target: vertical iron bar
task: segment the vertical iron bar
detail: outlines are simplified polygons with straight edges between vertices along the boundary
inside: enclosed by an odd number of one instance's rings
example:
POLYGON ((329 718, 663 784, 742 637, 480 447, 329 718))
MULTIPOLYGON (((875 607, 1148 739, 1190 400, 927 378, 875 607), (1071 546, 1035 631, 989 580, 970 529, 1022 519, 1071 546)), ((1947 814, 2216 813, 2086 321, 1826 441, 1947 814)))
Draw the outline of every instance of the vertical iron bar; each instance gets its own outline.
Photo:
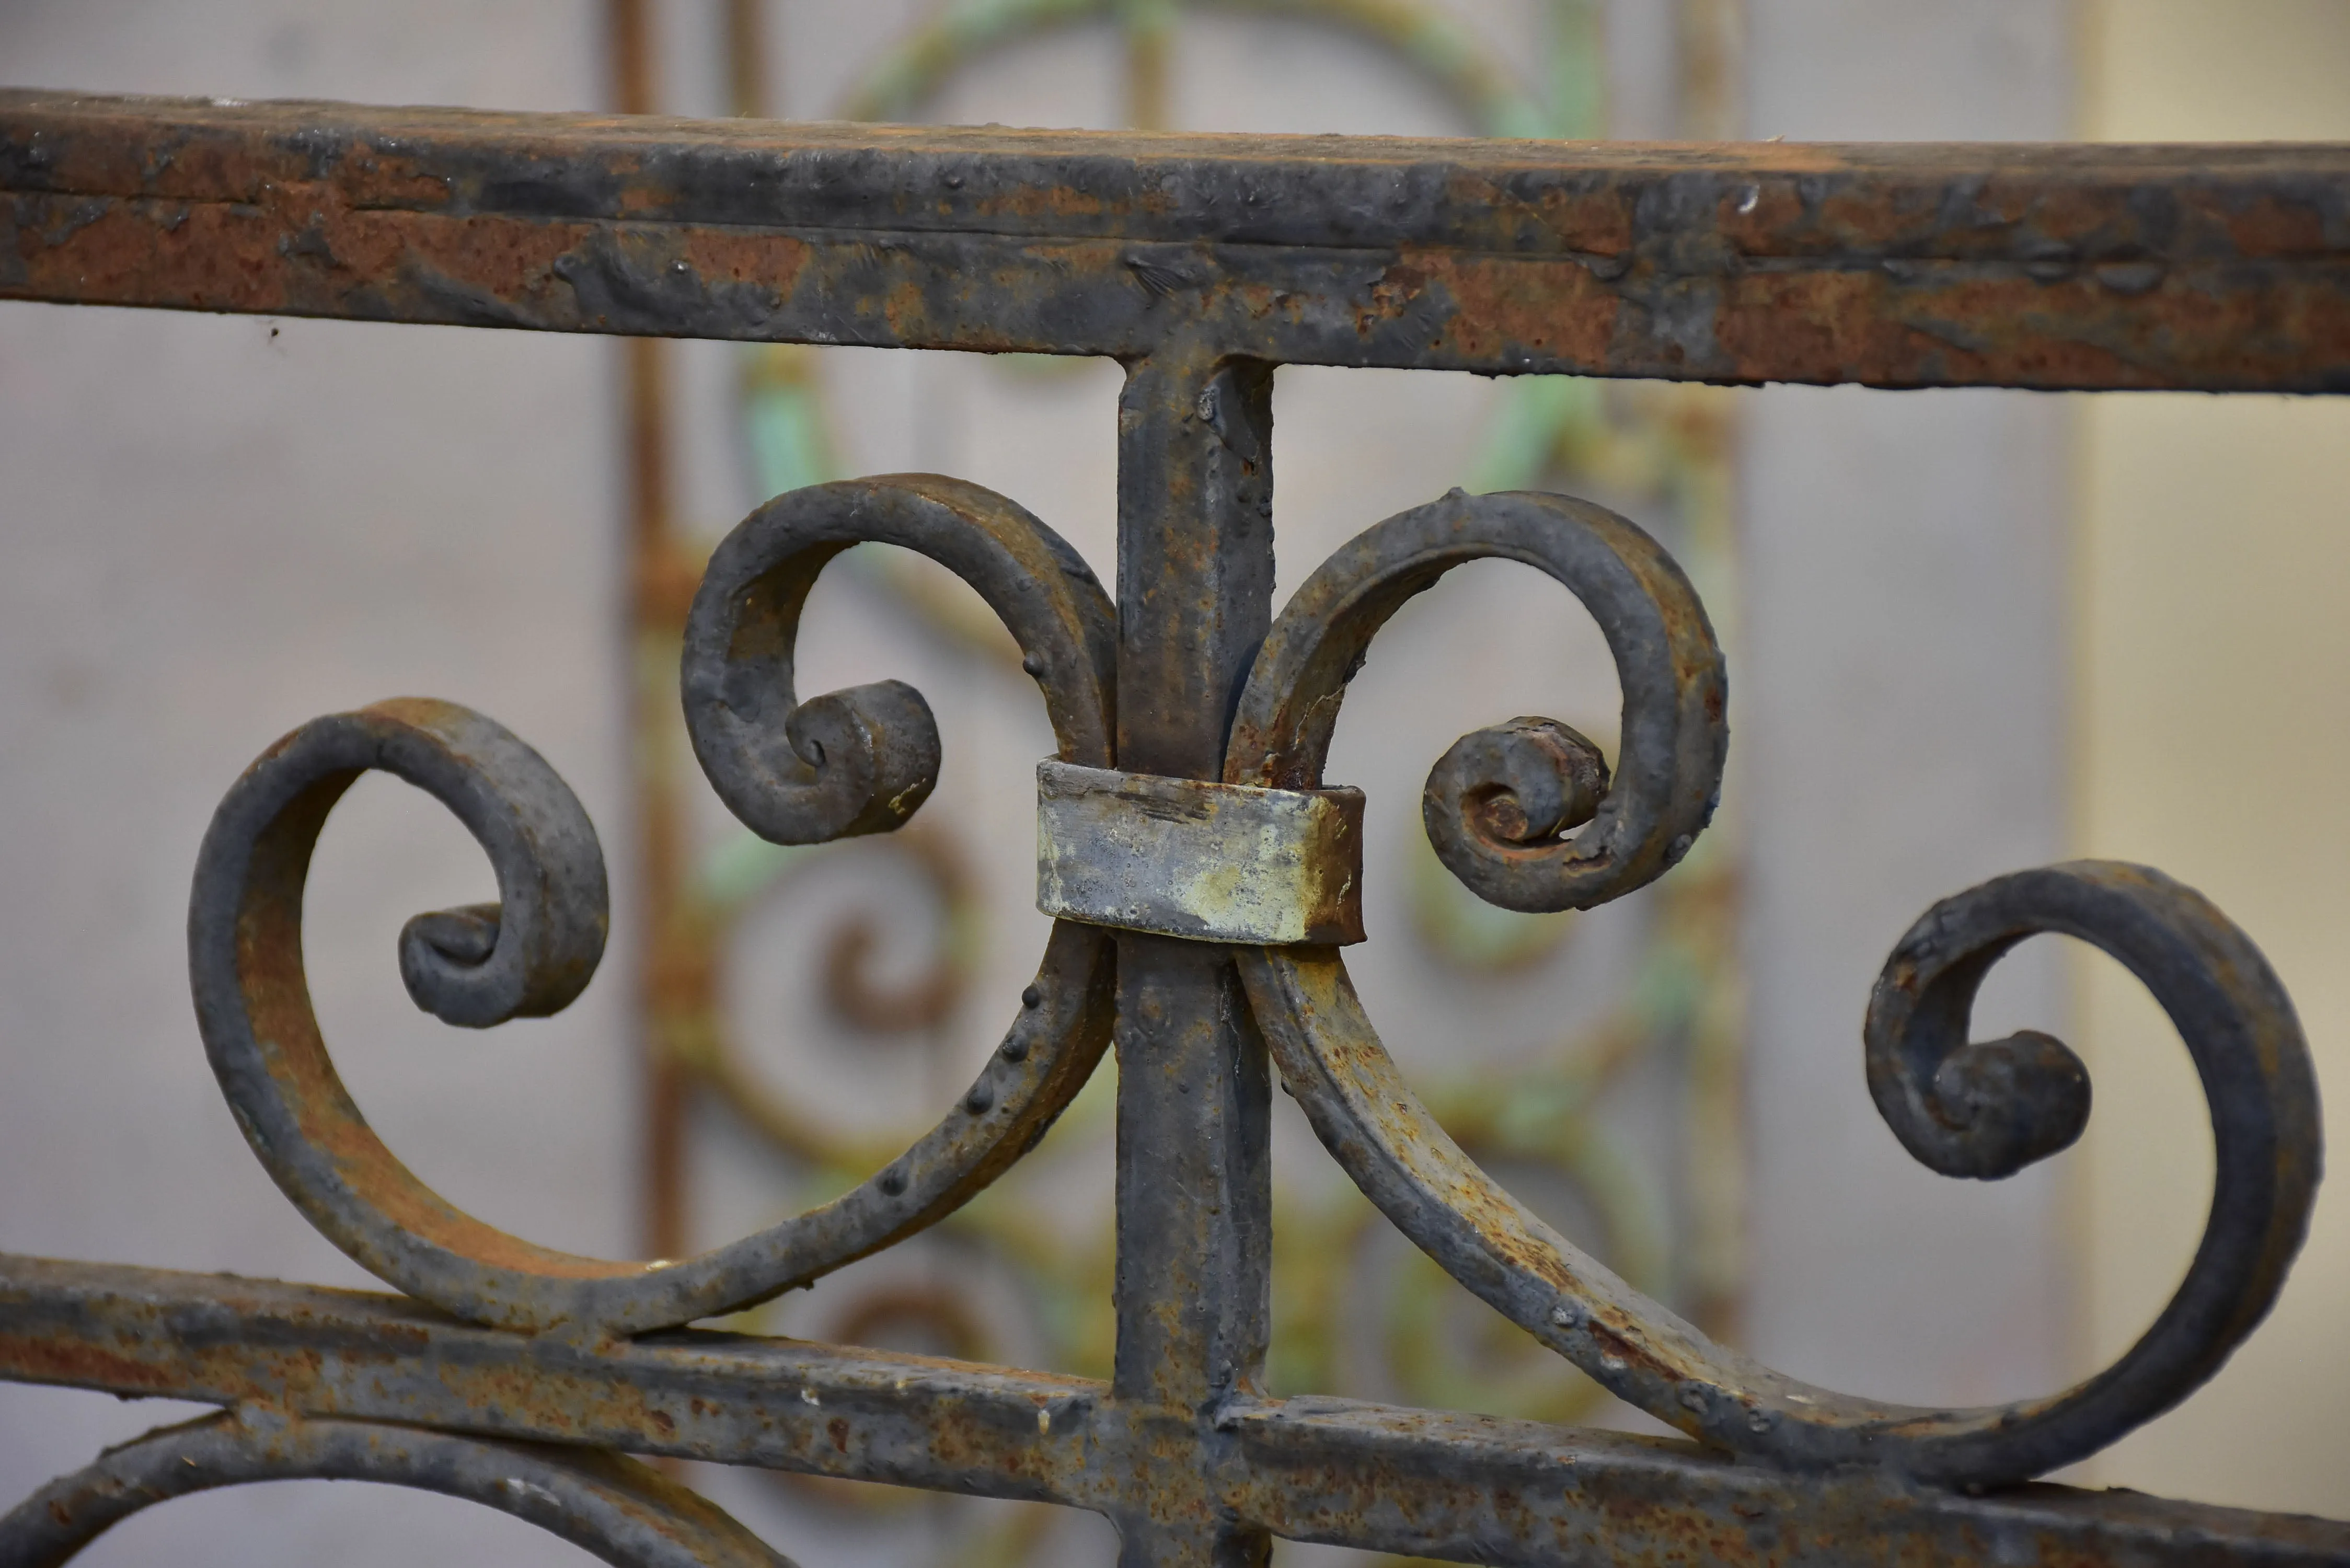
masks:
MULTIPOLYGON (((1170 939, 1125 933, 1118 943, 1116 1394, 1195 1423, 1202 1442, 1187 1454, 1135 1453, 1131 1509, 1118 1520, 1125 1566, 1263 1564, 1268 1538, 1219 1518, 1206 1474, 1219 1447, 1212 1411, 1223 1398, 1259 1381, 1268 1336, 1271 1213, 1266 1057, 1226 949, 1170 939)), ((1180 341, 1130 368, 1119 403, 1118 761, 1126 770, 1204 779, 1219 777, 1232 702, 1269 624, 1273 566, 1270 463, 1272 366, 1223 360, 1180 341)))

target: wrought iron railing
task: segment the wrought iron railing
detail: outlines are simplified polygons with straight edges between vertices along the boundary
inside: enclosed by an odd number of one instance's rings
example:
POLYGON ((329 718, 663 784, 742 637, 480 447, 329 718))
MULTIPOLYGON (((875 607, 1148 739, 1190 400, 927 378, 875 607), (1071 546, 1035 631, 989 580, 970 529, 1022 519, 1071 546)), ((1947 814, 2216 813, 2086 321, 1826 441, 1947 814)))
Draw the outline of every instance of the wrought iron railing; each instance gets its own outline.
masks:
POLYGON ((401 933, 400 971, 419 1006, 464 1027, 560 1011, 592 974, 605 940, 605 874, 593 827, 559 778, 507 730, 453 704, 406 699, 309 722, 268 751, 229 792, 201 849, 189 923, 192 985, 206 1050, 252 1147, 297 1208, 399 1297, 19 1257, 0 1258, 0 1376, 224 1407, 108 1454, 0 1519, 0 1562, 54 1563, 138 1508, 201 1489, 291 1476, 363 1477, 473 1497, 626 1563, 774 1562, 748 1532, 629 1454, 682 1456, 1099 1511, 1134 1564, 1257 1561, 1274 1536, 1481 1562, 2350 1561, 2350 1525, 2026 1484, 2165 1411, 2211 1374, 2269 1307, 2306 1227, 2321 1143, 2313 1069, 2288 998, 2250 940, 2201 897, 2145 867, 2081 861, 2002 877, 1937 905, 1896 946, 1866 1009, 1865 1069, 1881 1113, 1916 1158, 1952 1177, 2001 1178, 2071 1143, 2089 1108, 2082 1064, 2046 1034, 1968 1041, 1974 989, 2018 940, 2054 930, 2104 948, 2164 1004, 2200 1070, 2217 1140, 2215 1203, 2189 1277, 2142 1339, 2109 1368, 2056 1396, 1981 1410, 1893 1407, 1798 1383, 1712 1342, 1585 1257, 1467 1160, 1398 1075, 1350 989, 1339 949, 1359 933, 1359 798, 1320 776, 1346 684, 1388 616, 1461 561, 1512 558, 1558 578, 1607 632, 1625 696, 1617 757, 1544 719, 1475 731, 1437 763, 1423 804, 1437 854, 1477 894, 1512 909, 1590 908, 1669 873, 1712 813, 1727 742, 1724 664, 1701 604, 1670 557, 1624 518, 1555 495, 1454 493, 1368 528, 1271 615, 1270 386, 1281 362, 1903 386, 2350 390, 2350 148, 1640 147, 1130 136, 691 122, 0 94, 0 296, 616 333, 1110 356, 1122 360, 1116 600, 1043 524, 1003 497, 932 475, 824 484, 769 502, 728 537, 692 601, 681 676, 687 724, 710 780, 746 825, 785 843, 889 830, 915 812, 937 776, 937 734, 920 694, 889 681, 799 701, 792 664, 801 604, 827 559, 866 539, 922 551, 970 581, 1018 639, 1060 744, 1040 773, 1040 900, 1061 918, 999 1050, 933 1130, 851 1192, 763 1233, 688 1260, 614 1263, 546 1251, 455 1210, 382 1146, 338 1078, 306 993, 299 923, 310 849, 338 794, 372 768, 432 793, 474 833, 497 870, 499 903, 419 916, 401 933), (1114 1043, 1119 1054, 1116 1372, 1107 1382, 686 1327, 806 1282, 935 1222, 1022 1156, 1114 1043), (1687 1443, 1260 1391, 1268 1314, 1268 1058, 1336 1160, 1399 1229, 1464 1285, 1619 1397, 1689 1435, 1687 1443))

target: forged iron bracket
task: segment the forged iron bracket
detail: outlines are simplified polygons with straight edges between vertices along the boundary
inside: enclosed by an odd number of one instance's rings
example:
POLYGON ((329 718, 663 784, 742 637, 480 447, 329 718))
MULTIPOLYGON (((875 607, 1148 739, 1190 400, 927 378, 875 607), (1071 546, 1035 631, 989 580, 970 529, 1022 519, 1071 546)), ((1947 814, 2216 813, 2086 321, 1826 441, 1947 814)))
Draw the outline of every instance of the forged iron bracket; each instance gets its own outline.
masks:
POLYGON ((1360 903, 1364 795, 1354 788, 1285 790, 1118 772, 1046 760, 1038 765, 1038 909, 1055 918, 1204 941, 1279 946, 1352 944, 1365 940, 1360 903))

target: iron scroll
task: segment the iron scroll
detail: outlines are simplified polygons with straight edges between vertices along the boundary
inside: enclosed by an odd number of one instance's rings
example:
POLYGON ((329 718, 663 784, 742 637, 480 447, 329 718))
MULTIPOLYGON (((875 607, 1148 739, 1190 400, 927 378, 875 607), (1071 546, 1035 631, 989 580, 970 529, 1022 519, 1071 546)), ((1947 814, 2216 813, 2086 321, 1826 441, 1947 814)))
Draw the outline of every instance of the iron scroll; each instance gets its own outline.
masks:
MULTIPOLYGON (((1312 946, 1070 908, 995 1052, 927 1135, 835 1200, 700 1256, 640 1263, 572 1257, 503 1234, 442 1200, 379 1140, 337 1075, 301 968, 303 878, 335 801, 366 770, 398 775, 449 806, 491 858, 499 902, 417 916, 397 956, 417 1005, 463 1028, 559 1012, 589 980, 604 946, 604 866, 593 826, 546 761, 498 723, 454 704, 405 698, 311 722, 267 750, 227 793, 202 846, 189 914, 191 975, 204 1047, 254 1152, 305 1216, 397 1296, 0 1255, 0 1376, 220 1405, 226 1413, 123 1448, 0 1518, 0 1564, 60 1563, 113 1520, 189 1490, 294 1475, 361 1476, 464 1495, 549 1526, 618 1563, 775 1562, 733 1522, 626 1454, 681 1457, 1095 1510, 1113 1520, 1131 1564, 1262 1564, 1273 1536, 1482 1563, 2350 1562, 2350 1525, 2014 1484, 2098 1449, 2207 1379, 2270 1308, 2304 1231, 2322 1159, 2314 1076, 2289 999, 2251 941, 2203 898, 2145 867, 2085 861, 2014 873, 1944 900, 1899 940, 1867 1004, 1859 1070, 1904 1147, 1945 1175, 1995 1179, 2067 1145, 2089 1114, 2087 1074, 2052 1036, 1968 1037, 1975 988, 2020 940, 2057 932, 2115 955, 2168 1012, 2206 1086, 2220 1170, 2202 1246, 2181 1290, 2137 1347, 2072 1390, 1981 1411, 1904 1409, 1808 1386, 1711 1342, 1568 1244, 1463 1155, 1402 1080, 1347 980, 1342 912, 1312 946), (1119 1053, 1116 1374, 1106 1381, 693 1328, 934 1224, 1022 1158, 1113 1046, 1119 1053), (1271 1063, 1351 1180, 1452 1277, 1688 1443, 1262 1392, 1269 1296, 1271 1063)), ((1116 355, 1120 360, 1118 591, 1014 502, 955 480, 909 474, 794 490, 754 512, 713 556, 687 621, 681 691, 695 755, 730 810, 777 843, 892 831, 936 785, 940 741, 921 695, 894 681, 804 698, 795 684, 801 611, 826 563, 865 540, 921 551, 972 586, 1018 641, 1066 764, 1168 800, 1316 793, 1348 681, 1388 618, 1461 562, 1502 557, 1549 574, 1598 620, 1625 694, 1617 755, 1538 715, 1473 730, 1436 762, 1420 804, 1439 858, 1480 898, 1520 910, 1596 907, 1671 874, 1715 812, 1728 742, 1726 667, 1702 604, 1671 557, 1635 524, 1591 504, 1541 493, 1451 494, 1368 528, 1272 614, 1272 383, 1283 361, 1752 380, 2323 390, 2350 384, 2350 156, 2338 150, 1575 150, 1536 143, 1353 143, 731 125, 89 99, 0 92, 0 296, 596 331, 1116 355)))
POLYGON ((109 1451, 82 1471, 58 1479, 0 1519, 0 1550, 12 1568, 47 1568, 66 1563, 113 1525, 156 1503, 225 1487, 286 1480, 360 1480, 437 1492, 484 1504, 546 1529, 619 1568, 794 1568, 723 1512, 648 1465, 617 1454, 494 1440, 391 1425, 336 1419, 291 1420, 267 1410, 240 1410, 162 1428, 109 1451))
MULTIPOLYGON (((2260 1320, 2304 1231, 2320 1164, 2314 1073, 2288 999, 2253 946, 2201 897, 2143 867, 2080 862, 2005 877, 1938 906, 1896 947, 1869 1010, 1867 1069, 1881 1108, 1912 1152, 1945 1174, 1996 1179, 2067 1145, 2086 1119, 2087 1079, 2070 1053, 2045 1034, 1968 1044, 1967 1006, 1988 965, 2029 934, 2059 930, 2106 947, 2150 985, 2179 1027, 2211 1093, 2221 1172, 2210 1231, 2178 1299, 2116 1366, 2054 1398, 1971 1412, 1890 1407, 1791 1380, 1711 1341, 1571 1245, 1480 1171, 1417 1102, 1362 1012, 1335 947, 1236 945, 1251 1005, 1289 1087, 1341 1166, 1405 1233, 1469 1288, 1627 1401, 1721 1449, 1798 1470, 1867 1466, 1943 1486, 2012 1483, 2078 1459, 2185 1397, 2260 1320)), ((334 1076, 299 983, 299 877, 327 811, 360 768, 382 766, 444 799, 493 853, 502 904, 417 918, 402 935, 400 965, 420 1006, 472 1026, 567 1003, 600 950, 602 875, 592 830, 558 778, 514 737, 466 710, 411 700, 310 724, 267 753, 224 801, 201 861, 190 936, 204 1036, 240 1123, 290 1198, 355 1259, 408 1293, 487 1325, 610 1338, 733 1310, 889 1243, 976 1193, 1065 1106, 1101 1050, 1099 934, 1063 924, 1004 1049, 931 1139, 828 1208, 700 1259, 643 1266, 575 1260, 500 1235, 440 1201, 376 1142, 334 1076)), ((1525 908, 1586 907, 1617 898, 1670 870, 1716 807, 1727 742, 1724 661, 1695 593, 1667 554, 1625 518, 1560 496, 1453 494, 1369 529, 1308 579, 1265 641, 1242 695, 1221 788, 1312 803, 1347 683, 1386 618, 1457 564, 1498 556, 1546 570, 1592 608, 1619 663, 1624 742, 1615 766, 1578 765, 1588 742, 1534 719, 1469 737, 1440 765, 1427 809, 1457 814, 1430 836, 1462 879, 1488 898, 1525 908)), ((935 779, 937 740, 918 694, 871 688, 796 701, 789 673, 798 610, 825 559, 865 537, 912 543, 969 573, 1020 634, 1069 752, 1098 757, 1107 747, 1097 678, 1054 701, 1055 660, 1091 678, 1108 609, 1070 552, 1018 508, 970 486, 920 477, 820 487, 763 506, 718 551, 690 624, 683 676, 689 726, 721 795, 765 834, 817 837, 896 826, 935 779)), ((1153 801, 1113 789, 1107 809, 1147 815, 1153 801)), ((1092 924, 1150 928, 1097 910, 1092 924)))
MULTIPOLYGON (((2263 1316, 2305 1231, 2321 1162, 2314 1070, 2289 999, 2251 941, 2201 896, 2142 866, 2082 861, 2005 877, 1945 901, 1918 921, 1889 958, 1868 1010, 1866 1070, 1880 1109, 1910 1152, 1943 1174, 1996 1179, 2066 1147, 2086 1121, 2088 1080, 2076 1057, 2045 1033, 1969 1044, 1967 1010, 1988 967, 2026 936, 2060 931, 2106 949, 2148 985, 2189 1044, 2210 1097, 2221 1172, 2205 1239, 2187 1280, 2152 1329, 2115 1365, 2056 1397, 1984 1409, 1941 1411, 1882 1405, 1798 1382, 1716 1344, 1580 1251, 1481 1172, 1413 1096, 1369 1024, 1335 949, 1256 948, 1240 958, 1253 1005, 1285 1080, 1327 1148, 1390 1220, 1461 1282, 1627 1402, 1719 1449, 1795 1469, 1872 1466, 1937 1484, 1978 1487, 2019 1481, 2084 1457, 2187 1397, 2263 1316)), ((1526 822, 1506 777, 1536 777, 1552 797, 1576 754, 1536 721, 1521 720, 1485 744, 1504 764, 1482 785, 1430 785, 1430 836, 1450 867, 1483 898, 1522 908, 1589 907, 1632 892, 1678 861, 1716 806, 1727 742, 1721 657, 1687 579, 1637 526, 1599 508, 1551 496, 1455 494, 1370 528, 1308 579, 1272 631, 1242 698, 1226 775, 1318 785, 1347 680, 1389 615, 1451 566, 1478 556, 1513 558, 1550 572, 1593 611, 1617 659, 1624 696, 1623 753, 1601 800, 1529 843, 1496 835, 1490 790, 1512 794, 1511 826, 1526 822)), ((1456 772, 1469 736, 1440 766, 1456 772)))

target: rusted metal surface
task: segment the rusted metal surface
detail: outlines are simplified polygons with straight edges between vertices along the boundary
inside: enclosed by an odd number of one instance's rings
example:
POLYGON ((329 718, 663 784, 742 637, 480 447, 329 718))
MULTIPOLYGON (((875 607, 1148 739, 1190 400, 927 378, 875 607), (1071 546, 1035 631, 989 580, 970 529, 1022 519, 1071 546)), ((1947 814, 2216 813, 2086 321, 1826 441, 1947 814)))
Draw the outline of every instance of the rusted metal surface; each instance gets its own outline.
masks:
MULTIPOLYGON (((1101 1383, 881 1351, 687 1330, 599 1346, 471 1326, 392 1296, 134 1268, 0 1257, 0 1376, 349 1421, 407 1423, 500 1440, 598 1446, 1113 1511, 1135 1479, 1200 1439, 1191 1420, 1118 1399, 1101 1383)), ((1243 1395, 1227 1402, 1208 1431, 1216 1457, 1208 1501, 1217 1513, 1291 1538, 1503 1564, 1666 1564, 1717 1557, 1730 1564, 1907 1563, 1962 1558, 2029 1563, 2340 1563, 2350 1551, 2350 1523, 2161 1502, 2132 1494, 2036 1486, 1975 1497, 1861 1471, 1823 1480, 1731 1461, 1690 1443, 1322 1398, 1275 1400, 1243 1395)))
POLYGON ((1422 806, 1431 844, 1452 874, 1491 903, 1527 911, 1595 907, 1644 886, 1685 857, 1716 807, 1728 742, 1725 663, 1701 605, 1681 570, 1656 543, 1628 521, 1583 501, 1526 493, 1470 497, 1458 492, 1368 528, 1326 559, 1293 597, 1253 665, 1235 718, 1224 775, 1228 781, 1295 789, 1317 788, 1347 685, 1387 619, 1453 567, 1480 557, 1518 561, 1551 575, 1582 599, 1607 638, 1624 690, 1622 742, 1613 778, 1582 737, 1551 721, 1524 718, 1462 739, 1436 765, 1422 806), (1558 836, 1572 815, 1590 825, 1570 839, 1558 836))
POLYGON ((1279 790, 1080 767, 1047 760, 1038 767, 1038 909, 1055 917, 1198 940, 1251 944, 1350 943, 1364 940, 1360 904, 1363 795, 1357 790, 1279 790))
MULTIPOLYGON (((1116 1522, 1128 1564, 1260 1564, 1275 1536, 1489 1563, 2350 1563, 2350 1527, 2024 1484, 2162 1412, 2206 1378, 2267 1312, 2303 1235, 2322 1159, 2314 1074, 2289 1002, 2252 945, 2202 898, 2142 867, 2081 862, 2009 876, 1938 905, 1895 947, 1868 1009, 1862 1071, 1904 1146, 1943 1174, 1993 1179, 2065 1146, 2088 1114, 2087 1075, 2049 1035, 1968 1043, 1974 989, 2017 940, 2053 930, 2104 947, 2166 1007, 2204 1078, 2220 1170, 2205 1242, 2178 1295, 2137 1347, 2074 1389, 1990 1410, 1905 1409, 1804 1385, 1714 1343, 1573 1248, 1474 1165, 1412 1093, 1361 1011, 1336 947, 1203 940, 1061 919, 999 1050, 930 1133, 830 1203, 696 1257, 618 1263, 541 1249, 454 1210, 398 1162, 343 1088, 308 1001, 299 940, 306 869, 334 802, 364 771, 389 771, 447 805, 490 857, 500 901, 411 919, 399 958, 419 1006, 470 1028, 560 1010, 588 981, 604 948, 604 867, 595 832, 562 780, 506 729, 454 704, 407 698, 302 725, 231 787, 202 846, 190 913, 191 976, 204 1046, 255 1155, 320 1231, 407 1299, 0 1256, 0 1376, 233 1406, 236 1414, 129 1448, 0 1521, 0 1563, 59 1559, 91 1521, 193 1482, 360 1472, 479 1497, 502 1461, 546 1478, 523 1511, 624 1560, 735 1561, 733 1526, 617 1456, 484 1447, 485 1441, 688 1457, 1094 1510, 1116 1522), (1115 1360, 1108 1382, 688 1328, 895 1242, 963 1204, 1033 1146, 1114 1042, 1118 1054, 1115 1360), (1269 1104, 1274 1066, 1339 1165, 1401 1231, 1465 1287, 1690 1443, 1261 1393, 1270 1314, 1269 1104)), ((1617 754, 1539 715, 1472 730, 1430 772, 1422 815, 1442 864, 1482 898, 1518 910, 1593 908, 1672 873, 1715 811, 1728 742, 1725 659, 1688 577, 1638 526, 1591 504, 1534 493, 1451 494, 1367 529, 1272 614, 1271 388, 1276 361, 1884 382, 2350 389, 2345 150, 1603 149, 1522 144, 1237 140, 737 125, 0 96, 0 295, 548 327, 1120 355, 1117 602, 1060 538, 1003 496, 926 474, 813 485, 761 506, 717 550, 686 614, 680 676, 686 733, 720 798, 757 834, 797 845, 897 829, 937 784, 940 738, 922 696, 897 681, 803 698, 795 682, 802 607, 827 562, 866 540, 921 551, 973 587, 1017 642, 1066 764, 1159 803, 1316 792, 1348 680, 1388 618, 1455 565, 1490 556, 1535 567, 1585 603, 1607 637, 1624 697, 1617 754)))
MULTIPOLYGON (((1287 1083, 1326 1147, 1393 1221, 1465 1286, 1630 1404, 1722 1449, 1798 1469, 1867 1465, 1935 1483, 1977 1486, 2021 1481, 2093 1453, 2199 1386, 2266 1312, 2305 1232, 2321 1158, 2314 1071, 2289 999, 2251 940, 2199 895, 2145 867, 2086 861, 2017 874, 1959 895, 1929 911, 1893 950, 1870 1006, 1868 1070, 1880 1111, 1915 1157, 1945 1175, 1999 1179, 2068 1146, 2086 1121, 2089 1082, 2076 1057, 2045 1033, 1967 1044, 1973 993, 1993 961, 2028 936, 2055 930, 2100 946, 2124 962, 2167 1009, 2204 1076, 2221 1169, 2203 1246, 2178 1295, 2145 1337, 2113 1366, 2063 1394, 1999 1407, 1941 1411, 1881 1405, 1790 1379, 1713 1342, 1575 1248, 1484 1175, 1419 1103, 1382 1046, 1334 950, 1246 949, 1240 958, 1254 1013, 1287 1083)), ((1440 763, 1423 805, 1431 841, 1457 876, 1492 902, 1529 909, 1587 908, 1638 888, 1679 861, 1716 805, 1727 745, 1722 659, 1687 579, 1636 526, 1598 508, 1554 497, 1454 495, 1367 529, 1302 586, 1268 637, 1238 705, 1226 777, 1317 786, 1346 683, 1382 622, 1452 566, 1482 555, 1543 566, 1583 600, 1607 637, 1623 685, 1623 736, 1617 767, 1596 807, 1571 801, 1581 738, 1535 719, 1464 738, 1440 763), (1588 821, 1575 836, 1519 842, 1530 815, 1588 821)))
MULTIPOLYGON (((1719 1449, 1800 1472, 1866 1467, 1933 1484, 1979 1488, 2017 1482, 2090 1454, 2177 1403, 2210 1376, 2266 1312, 2304 1231, 2316 1174, 2315 1096, 2306 1049, 2280 992, 2237 989, 2206 960, 2179 951, 2190 941, 2249 946, 2194 895, 2135 867, 2080 862, 2022 876, 2105 890, 2086 939, 2124 950, 2148 926, 2177 942, 2158 981, 2166 1000, 2186 992, 2210 1013, 2175 1012, 2208 1076, 2228 1085, 2212 1098, 2225 1174, 2195 1267, 2156 1324, 2122 1358, 2069 1390, 2006 1406, 1950 1410, 1889 1406, 1791 1379, 1711 1340, 1576 1249, 1477 1168, 1419 1103, 1381 1044, 1332 950, 1249 950, 1241 960, 1252 1005, 1288 1085, 1327 1147, 1393 1222, 1464 1285, 1629 1403, 1719 1449)), ((2047 1115, 2046 1089, 2018 1074, 1967 1108, 1978 1118, 2029 1124, 2047 1115)), ((1962 898, 1995 902, 2002 889, 1995 883, 1962 898)))
POLYGON ((1117 613, 1079 554, 1020 506, 975 485, 929 475, 902 475, 810 486, 768 503, 732 532, 713 555, 687 622, 681 681, 686 719, 697 754, 723 801, 754 831, 778 844, 804 844, 890 829, 909 818, 935 786, 940 751, 936 727, 920 695, 901 682, 884 681, 799 702, 793 689, 793 648, 805 599, 825 565, 853 544, 882 541, 928 555, 968 581, 1015 635, 1026 673, 1041 687, 1064 760, 1097 767, 1110 764, 1117 613))
POLYGON ((1223 354, 1278 361, 1756 381, 2350 390, 2350 151, 2339 147, 1631 146, 1143 135, 686 121, 96 98, 16 91, 0 96, 0 296, 86 302, 643 334, 1139 357, 1181 331, 1223 354))
MULTIPOLYGON (((1271 1327, 1270 1077, 1263 1043, 1246 1005, 1229 949, 1140 932, 1118 935, 1118 1064, 1114 1397, 1188 1438, 1132 1455, 1113 1518, 1127 1565, 1262 1564, 1270 1550, 1266 1531, 1221 1507, 1216 1412, 1261 1384, 1271 1327)), ((1273 580, 1272 366, 1224 358, 1193 340, 1129 368, 1118 410, 1118 734, 1115 766, 1185 780, 1219 777, 1228 705, 1268 627, 1273 580)))
POLYGON ((222 1487, 296 1479, 365 1480, 438 1492, 484 1504, 532 1522, 623 1568, 793 1568, 732 1518, 648 1466, 611 1452, 480 1439, 405 1427, 329 1418, 293 1418, 275 1410, 247 1407, 161 1429, 109 1451, 88 1468, 46 1486, 0 1521, 12 1568, 40 1568, 65 1563, 111 1526, 153 1504, 222 1487))
POLYGON ((764 1300, 924 1228, 979 1190, 1040 1135, 1089 1075, 1107 1040, 1108 939, 1077 926, 1056 929, 1026 1003, 983 1074, 933 1131, 858 1188, 807 1213, 700 1257, 652 1264, 591 1260, 549 1251, 499 1231, 448 1204, 404 1167, 374 1133, 338 1077, 309 1002, 299 954, 303 877, 328 810, 364 770, 382 769, 436 796, 475 834, 498 872, 501 903, 416 917, 401 934, 401 973, 420 1007, 471 1028, 559 1010, 584 987, 602 950, 605 913, 601 852, 576 798, 536 754, 495 723, 456 705, 408 699, 311 722, 259 759, 223 803, 202 849, 190 916, 191 971, 201 1033, 238 1124, 286 1196, 356 1262, 408 1293, 473 1322, 595 1337, 671 1326, 764 1300))

